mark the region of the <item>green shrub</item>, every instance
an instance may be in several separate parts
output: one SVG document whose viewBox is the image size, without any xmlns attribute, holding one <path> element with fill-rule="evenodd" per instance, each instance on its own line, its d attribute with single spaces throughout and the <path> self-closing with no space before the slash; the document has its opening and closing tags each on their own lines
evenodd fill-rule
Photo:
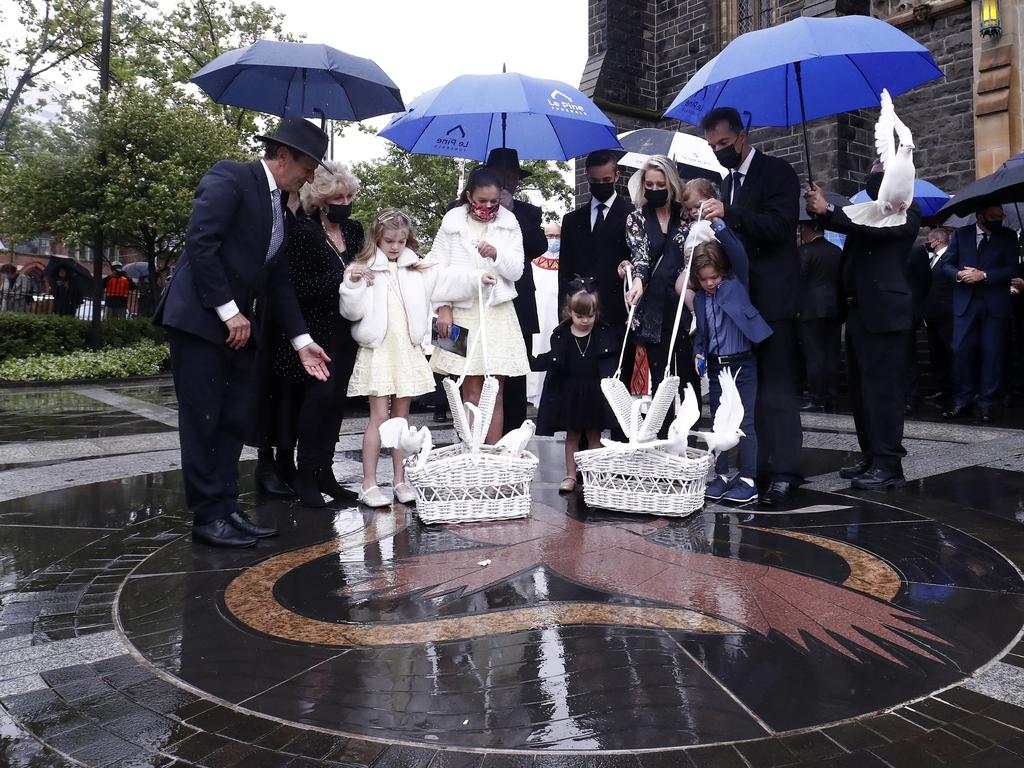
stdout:
<svg viewBox="0 0 1024 768">
<path fill-rule="evenodd" d="M 59 354 L 88 349 L 90 326 L 89 321 L 56 315 L 37 315 L 21 313 L 6 312 L 0 314 L 0 362 L 12 358 L 24 358 L 38 354 Z M 160 342 L 164 339 L 162 329 L 153 326 L 149 319 L 104 320 L 103 325 L 104 348 L 124 347 L 147 339 Z"/>
<path fill-rule="evenodd" d="M 0 364 L 0 380 L 35 381 L 55 381 L 100 378 L 117 378 L 136 375 L 155 375 L 165 368 L 169 358 L 169 347 L 164 344 L 157 344 L 148 339 L 132 345 L 118 348 L 109 348 L 99 351 L 78 351 L 65 354 L 38 354 L 23 358 L 10 358 Z"/>
</svg>

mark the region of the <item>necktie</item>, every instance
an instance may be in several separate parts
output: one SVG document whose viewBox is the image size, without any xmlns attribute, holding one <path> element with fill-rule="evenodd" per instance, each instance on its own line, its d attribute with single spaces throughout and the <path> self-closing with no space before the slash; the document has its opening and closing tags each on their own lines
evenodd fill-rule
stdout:
<svg viewBox="0 0 1024 768">
<path fill-rule="evenodd" d="M 270 244 L 266 258 L 267 261 L 276 254 L 282 243 L 284 238 L 284 226 L 283 213 L 281 203 L 281 192 L 278 187 L 271 192 L 272 202 L 272 212 L 273 224 Z"/>
<path fill-rule="evenodd" d="M 596 232 L 601 226 L 605 219 L 605 210 L 607 206 L 603 203 L 599 203 L 597 206 L 597 214 L 594 225 L 592 231 Z"/>
<path fill-rule="evenodd" d="M 739 192 L 742 180 L 742 173 L 735 171 L 731 173 L 732 179 L 730 194 L 730 204 L 734 204 Z"/>
</svg>

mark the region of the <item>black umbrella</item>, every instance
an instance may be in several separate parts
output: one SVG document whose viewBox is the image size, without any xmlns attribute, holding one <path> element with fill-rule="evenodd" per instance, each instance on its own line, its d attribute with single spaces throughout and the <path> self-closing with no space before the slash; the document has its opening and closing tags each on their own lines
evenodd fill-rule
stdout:
<svg viewBox="0 0 1024 768">
<path fill-rule="evenodd" d="M 66 268 L 75 284 L 83 296 L 92 296 L 93 277 L 92 273 L 72 258 L 62 256 L 52 255 L 43 271 L 50 287 L 55 283 L 57 273 L 61 267 Z"/>
<path fill-rule="evenodd" d="M 937 218 L 951 214 L 966 215 L 974 212 L 987 205 L 1002 204 L 1014 204 L 1024 199 L 1024 162 L 1015 162 L 1012 158 L 993 173 L 969 184 L 962 189 L 936 213 Z"/>
</svg>

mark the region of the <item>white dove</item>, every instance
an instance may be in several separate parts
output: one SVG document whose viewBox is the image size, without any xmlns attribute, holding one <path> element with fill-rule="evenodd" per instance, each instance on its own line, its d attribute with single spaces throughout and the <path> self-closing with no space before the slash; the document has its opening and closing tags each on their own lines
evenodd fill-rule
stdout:
<svg viewBox="0 0 1024 768">
<path fill-rule="evenodd" d="M 744 415 L 744 408 L 735 381 L 735 375 L 727 368 L 719 372 L 719 381 L 722 392 L 718 408 L 714 416 L 711 432 L 689 432 L 703 441 L 708 445 L 709 451 L 716 456 L 735 447 L 745 434 L 740 428 Z"/>
<path fill-rule="evenodd" d="M 495 447 L 505 452 L 514 457 L 521 456 L 528 443 L 533 437 L 535 433 L 535 423 L 528 419 L 523 422 L 521 426 L 509 432 L 496 442 Z"/>
<path fill-rule="evenodd" d="M 688 442 L 687 438 L 693 426 L 700 417 L 700 402 L 693 388 L 692 384 L 688 383 L 685 389 L 685 394 L 682 403 L 676 400 L 676 415 L 668 430 L 668 439 L 663 443 L 666 452 L 685 457 Z"/>
<path fill-rule="evenodd" d="M 422 468 L 433 448 L 432 436 L 428 427 L 424 426 L 417 430 L 408 424 L 407 419 L 400 417 L 395 417 L 384 422 L 379 428 L 382 447 L 395 448 L 408 452 L 406 463 L 412 463 L 412 456 L 417 455 L 415 465 L 417 469 Z"/>
<path fill-rule="evenodd" d="M 913 161 L 914 144 L 912 134 L 895 113 L 892 100 L 887 90 L 883 89 L 881 96 L 881 111 L 875 126 L 875 143 L 878 156 L 884 167 L 884 174 L 876 200 L 845 206 L 843 210 L 853 223 L 875 227 L 899 226 L 906 223 L 906 212 L 913 200 L 916 170 Z"/>
<path fill-rule="evenodd" d="M 687 259 L 691 256 L 694 249 L 700 244 L 710 242 L 717 241 L 715 234 L 709 221 L 701 219 L 691 224 L 690 229 L 686 237 L 683 250 Z"/>
</svg>

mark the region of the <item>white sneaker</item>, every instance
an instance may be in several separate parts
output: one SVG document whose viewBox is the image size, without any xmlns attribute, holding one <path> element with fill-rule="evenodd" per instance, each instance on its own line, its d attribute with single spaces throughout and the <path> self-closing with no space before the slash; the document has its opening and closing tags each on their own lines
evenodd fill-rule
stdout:
<svg viewBox="0 0 1024 768">
<path fill-rule="evenodd" d="M 393 487 L 396 500 L 403 504 L 411 504 L 416 502 L 417 498 L 416 491 L 412 488 L 410 484 L 406 482 L 403 482 Z"/>
<path fill-rule="evenodd" d="M 367 489 L 362 488 L 356 500 L 360 503 L 371 508 L 378 508 L 390 506 L 390 502 L 376 484 Z"/>
</svg>

